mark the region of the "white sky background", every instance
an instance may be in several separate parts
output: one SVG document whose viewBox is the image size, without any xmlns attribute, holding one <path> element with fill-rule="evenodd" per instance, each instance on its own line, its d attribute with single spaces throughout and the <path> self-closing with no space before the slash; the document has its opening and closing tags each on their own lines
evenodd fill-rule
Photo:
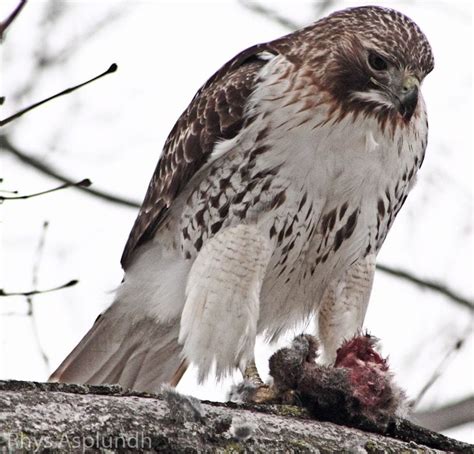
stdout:
<svg viewBox="0 0 474 454">
<path fill-rule="evenodd" d="M 247 46 L 276 38 L 289 30 L 246 9 L 233 0 L 208 2 L 116 1 L 56 1 L 66 7 L 56 21 L 44 23 L 48 1 L 31 0 L 6 35 L 1 58 L 1 94 L 8 98 L 0 111 L 1 119 L 29 104 L 102 72 L 114 61 L 120 66 L 118 72 L 63 98 L 51 102 L 0 130 L 21 150 L 43 160 L 67 176 L 79 180 L 88 176 L 96 187 L 135 200 L 142 199 L 167 134 L 200 85 L 227 60 Z M 34 297 L 35 321 L 42 347 L 51 361 L 47 368 L 41 358 L 24 298 L 0 298 L 0 379 L 44 380 L 86 332 L 98 314 L 111 302 L 114 288 L 121 282 L 120 255 L 137 212 L 71 189 L 29 200 L 4 203 L 0 208 L 2 222 L 0 287 L 10 292 L 32 288 L 32 273 L 43 222 L 50 221 L 39 269 L 38 288 L 49 288 L 77 278 L 81 282 L 73 288 Z M 472 68 L 472 8 L 470 1 L 408 1 L 368 3 L 395 7 L 413 18 L 422 28 L 434 47 L 436 70 L 426 78 L 423 90 L 430 118 L 430 140 L 426 158 L 416 186 L 397 219 L 379 256 L 380 262 L 412 271 L 416 275 L 446 283 L 459 293 L 472 298 L 473 254 Z M 365 326 L 380 339 L 400 382 L 414 398 L 454 343 L 473 324 L 468 312 L 443 297 L 378 273 Z M 474 345 L 471 336 L 424 398 L 420 408 L 436 406 L 473 394 Z M 2 151 L 0 173 L 4 180 L 2 189 L 17 190 L 24 194 L 55 187 L 58 182 L 23 164 L 10 155 Z M 302 25 L 312 22 L 315 13 L 311 2 L 265 3 Z M 218 386 L 212 381 L 197 388 L 192 373 L 187 373 L 179 389 L 210 400 L 223 399 L 229 383 Z M 33 72 L 34 56 L 55 56 L 65 49 L 64 59 Z M 473 443 L 473 425 L 448 433 Z M 104 22 L 94 34 L 87 31 L 110 12 L 122 13 L 109 23 Z M 14 0 L 1 0 L 0 17 L 5 17 L 18 2 Z M 259 345 L 258 366 L 265 370 L 269 350 Z M 332 9 L 365 3 L 336 1 Z"/>
</svg>

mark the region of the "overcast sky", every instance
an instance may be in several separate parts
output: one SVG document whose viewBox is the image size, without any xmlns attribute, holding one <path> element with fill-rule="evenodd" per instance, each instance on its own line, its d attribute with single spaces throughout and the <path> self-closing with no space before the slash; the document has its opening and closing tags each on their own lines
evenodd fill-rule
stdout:
<svg viewBox="0 0 474 454">
<path fill-rule="evenodd" d="M 0 130 L 16 147 L 74 179 L 91 178 L 95 188 L 141 202 L 166 136 L 198 88 L 220 66 L 245 47 L 283 35 L 290 30 L 245 8 L 236 1 L 58 1 L 53 11 L 49 1 L 30 1 L 7 35 L 1 51 L 1 94 L 7 97 L 0 114 L 1 119 L 24 106 L 98 74 L 116 61 L 119 71 L 75 93 L 52 102 Z M 24 297 L 0 299 L 0 378 L 44 380 L 86 332 L 100 311 L 110 303 L 122 276 L 119 259 L 137 210 L 110 203 L 71 189 L 30 200 L 5 203 L 0 208 L 2 220 L 0 287 L 8 291 L 31 290 L 38 245 L 44 220 L 49 221 L 37 277 L 37 288 L 55 287 L 74 278 L 81 281 L 76 287 L 34 298 L 35 324 L 41 347 L 49 358 L 49 366 L 42 359 Z M 473 291 L 472 32 L 471 1 L 408 1 L 400 2 L 369 2 L 394 7 L 412 17 L 422 27 L 433 47 L 437 66 L 422 88 L 429 112 L 430 132 L 427 154 L 418 182 L 397 219 L 380 254 L 378 261 L 448 285 L 461 295 L 472 298 Z M 381 340 L 399 381 L 413 399 L 460 336 L 464 336 L 473 322 L 469 312 L 442 296 L 378 273 L 365 326 Z M 473 342 L 470 336 L 461 351 L 452 357 L 441 378 L 424 397 L 419 408 L 441 405 L 473 393 Z M 59 183 L 2 151 L 0 176 L 4 179 L 2 188 L 27 194 L 54 187 Z M 305 25 L 316 19 L 312 2 L 264 2 L 298 24 Z M 216 386 L 214 381 L 197 388 L 192 371 L 186 375 L 179 389 L 210 400 L 223 399 L 230 382 Z M 473 425 L 449 433 L 474 442 Z M 270 350 L 258 345 L 258 366 L 264 370 Z M 0 15 L 4 18 L 17 1 L 1 0 Z M 363 2 L 335 1 L 327 12 Z"/>
</svg>

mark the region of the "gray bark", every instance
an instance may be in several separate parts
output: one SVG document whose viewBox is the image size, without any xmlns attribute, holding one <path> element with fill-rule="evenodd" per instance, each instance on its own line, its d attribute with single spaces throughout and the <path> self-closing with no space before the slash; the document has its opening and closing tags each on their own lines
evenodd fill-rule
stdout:
<svg viewBox="0 0 474 454">
<path fill-rule="evenodd" d="M 310 419 L 304 409 L 291 406 L 257 406 L 201 402 L 169 390 L 162 395 L 127 392 L 116 386 L 88 386 L 10 381 L 0 381 L 0 452 L 16 452 L 20 450 L 42 452 L 117 452 L 291 452 L 404 453 L 467 452 L 474 452 L 473 447 L 425 430 L 401 420 L 388 431 L 408 441 L 404 441 L 384 435 Z"/>
</svg>

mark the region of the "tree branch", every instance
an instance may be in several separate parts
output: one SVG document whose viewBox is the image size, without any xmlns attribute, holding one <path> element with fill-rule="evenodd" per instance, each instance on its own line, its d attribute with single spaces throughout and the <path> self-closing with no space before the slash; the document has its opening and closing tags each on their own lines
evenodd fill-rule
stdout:
<svg viewBox="0 0 474 454">
<path fill-rule="evenodd" d="M 6 30 L 18 16 L 21 11 L 25 5 L 27 1 L 28 0 L 20 0 L 19 4 L 17 6 L 7 18 L 2 22 L 0 22 L 0 40 L 3 39 L 3 35 Z"/>
<path fill-rule="evenodd" d="M 15 200 L 21 200 L 28 199 L 48 194 L 64 189 L 71 187 L 88 187 L 93 183 L 88 179 L 84 179 L 78 182 L 70 184 L 71 183 L 66 183 L 54 188 L 47 190 L 31 194 L 19 196 L 18 195 L 12 196 L 0 196 L 0 203 L 4 201 Z M 13 192 L 17 194 L 17 191 Z"/>
<path fill-rule="evenodd" d="M 26 99 L 37 85 L 39 80 L 47 78 L 50 69 L 66 63 L 71 60 L 80 49 L 85 50 L 91 38 L 95 38 L 114 23 L 126 15 L 133 7 L 134 3 L 121 1 L 115 6 L 107 9 L 106 13 L 96 19 L 91 15 L 91 22 L 81 23 L 80 30 L 75 30 L 70 34 L 61 34 L 61 42 L 50 38 L 61 32 L 62 28 L 70 18 L 74 20 L 75 14 L 73 2 L 50 0 L 44 0 L 45 6 L 39 14 L 39 30 L 31 44 L 31 55 L 29 76 L 21 86 L 13 87 L 9 97 L 14 100 Z M 13 45 L 5 58 L 5 67 L 8 63 L 7 58 L 14 58 Z"/>
<path fill-rule="evenodd" d="M 18 191 L 16 190 L 10 190 L 0 189 L 0 193 L 14 194 L 18 194 Z M 0 179 L 0 183 L 4 182 L 2 181 L 4 180 Z"/>
<path fill-rule="evenodd" d="M 451 289 L 444 285 L 432 280 L 422 279 L 404 270 L 390 267 L 382 264 L 378 264 L 377 269 L 392 276 L 405 280 L 423 288 L 426 288 L 441 294 L 453 301 L 471 310 L 474 310 L 474 302 L 464 297 L 459 295 Z"/>
<path fill-rule="evenodd" d="M 28 308 L 27 315 L 30 319 L 33 333 L 40 355 L 43 361 L 46 372 L 49 373 L 49 359 L 45 351 L 42 346 L 38 326 L 36 322 L 34 302 L 33 294 L 26 297 Z M 49 222 L 44 220 L 37 247 L 32 272 L 32 287 L 35 288 L 38 286 L 39 271 L 40 265 L 43 255 Z"/>
<path fill-rule="evenodd" d="M 34 295 L 47 293 L 60 290 L 76 285 L 78 282 L 78 280 L 72 280 L 60 286 L 48 289 L 42 290 L 34 290 L 22 292 L 6 292 L 2 289 L 0 289 L 0 297 L 22 296 L 29 297 Z"/>
<path fill-rule="evenodd" d="M 139 208 L 141 204 L 136 201 L 124 198 L 102 191 L 91 188 L 80 186 L 75 186 L 76 181 L 62 174 L 51 166 L 48 165 L 32 156 L 21 151 L 11 143 L 6 135 L 0 135 L 0 148 L 9 152 L 26 164 L 46 175 L 54 178 L 91 195 L 98 197 L 107 201 L 133 208 Z"/>
<path fill-rule="evenodd" d="M 272 21 L 292 31 L 296 30 L 302 26 L 296 23 L 285 17 L 279 14 L 274 10 L 254 1 L 242 0 L 237 0 L 243 7 Z"/>
<path fill-rule="evenodd" d="M 327 12 L 327 10 L 331 8 L 334 2 L 334 0 L 316 0 L 314 3 L 315 16 L 316 18 L 320 18 L 322 16 Z"/>
<path fill-rule="evenodd" d="M 286 28 L 290 31 L 294 31 L 302 27 L 304 24 L 299 24 L 291 20 L 272 9 L 257 2 L 250 0 L 238 0 L 238 3 L 248 10 L 280 25 Z M 314 2 L 314 15 L 315 19 L 319 19 L 333 4 L 333 0 L 322 0 Z"/>
<path fill-rule="evenodd" d="M 188 396 L 165 393 L 158 395 L 126 391 L 117 386 L 96 386 L 8 381 L 0 382 L 0 406 L 2 413 L 0 420 L 0 443 L 12 452 L 33 450 L 102 452 L 106 450 L 116 452 L 333 452 L 400 452 L 409 453 L 449 451 L 459 453 L 472 452 L 472 446 L 417 426 L 406 420 L 395 420 L 384 435 L 309 418 L 302 408 L 286 405 L 239 405 L 231 403 L 201 402 Z"/>
<path fill-rule="evenodd" d="M 64 95 L 69 94 L 76 90 L 85 86 L 103 77 L 108 74 L 115 72 L 118 67 L 114 62 L 107 70 L 100 74 L 84 82 L 74 86 L 66 89 L 60 92 L 45 99 L 35 103 L 28 107 L 21 110 L 13 115 L 2 120 L 0 120 L 0 127 L 1 127 L 20 117 L 30 111 L 37 108 L 46 103 L 54 99 Z"/>
<path fill-rule="evenodd" d="M 443 357 L 424 386 L 423 386 L 413 403 L 413 406 L 415 409 L 423 397 L 427 392 L 442 375 L 447 368 L 449 362 L 451 362 L 455 355 L 457 353 L 461 350 L 465 343 L 467 339 L 472 333 L 472 318 L 463 333 L 454 343 L 448 350 Z"/>
<path fill-rule="evenodd" d="M 418 424 L 431 430 L 438 431 L 444 431 L 467 423 L 474 422 L 474 395 L 453 403 L 434 409 L 415 413 L 412 419 Z"/>
</svg>

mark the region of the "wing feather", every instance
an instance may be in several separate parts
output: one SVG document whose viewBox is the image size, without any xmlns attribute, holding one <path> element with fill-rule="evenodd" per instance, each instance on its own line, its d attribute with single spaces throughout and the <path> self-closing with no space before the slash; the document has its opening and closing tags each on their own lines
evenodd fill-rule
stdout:
<svg viewBox="0 0 474 454">
<path fill-rule="evenodd" d="M 257 74 L 268 61 L 268 54 L 277 55 L 278 51 L 269 44 L 260 44 L 243 51 L 231 60 L 212 76 L 196 94 L 190 104 L 175 124 L 165 143 L 163 152 L 151 180 L 144 200 L 125 247 L 121 260 L 124 270 L 128 267 L 138 246 L 151 239 L 165 217 L 169 207 L 191 178 L 208 160 L 216 143 L 221 140 L 233 139 L 243 127 L 245 103 L 255 87 Z"/>
</svg>

